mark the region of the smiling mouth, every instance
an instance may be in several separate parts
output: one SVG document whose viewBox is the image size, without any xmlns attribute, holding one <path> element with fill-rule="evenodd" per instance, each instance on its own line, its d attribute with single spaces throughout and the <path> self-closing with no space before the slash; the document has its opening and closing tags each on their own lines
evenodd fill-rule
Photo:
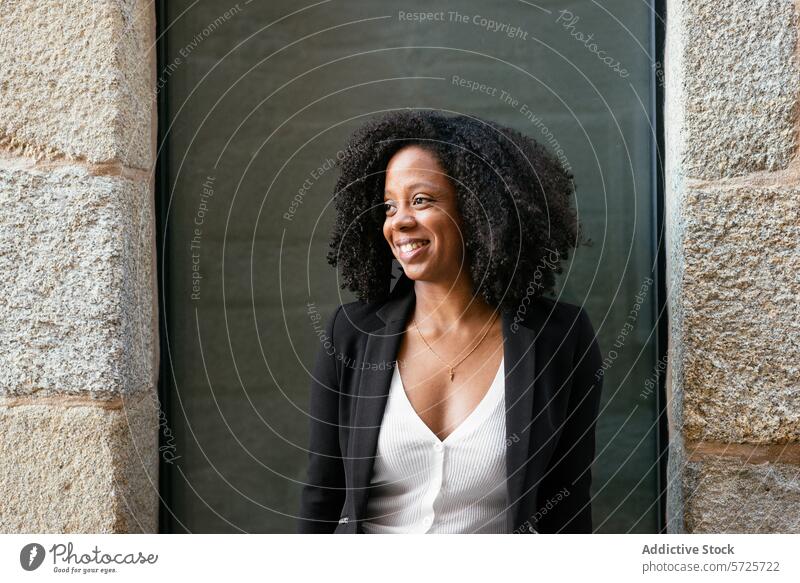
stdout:
<svg viewBox="0 0 800 583">
<path fill-rule="evenodd" d="M 398 247 L 402 253 L 409 253 L 429 244 L 429 241 L 426 240 L 422 241 L 415 241 L 399 245 Z"/>
<path fill-rule="evenodd" d="M 406 241 L 396 246 L 399 251 L 399 257 L 405 260 L 409 260 L 422 252 L 423 249 L 429 245 L 430 241 L 426 240 L 414 240 L 410 241 Z"/>
</svg>

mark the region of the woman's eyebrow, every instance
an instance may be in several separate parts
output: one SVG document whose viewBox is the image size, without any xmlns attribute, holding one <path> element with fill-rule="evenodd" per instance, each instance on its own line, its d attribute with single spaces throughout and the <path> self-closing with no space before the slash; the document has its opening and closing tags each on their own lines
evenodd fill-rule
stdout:
<svg viewBox="0 0 800 583">
<path fill-rule="evenodd" d="M 415 191 L 420 188 L 424 188 L 425 190 L 438 191 L 439 187 L 433 183 L 424 181 L 421 181 L 406 185 L 403 187 L 405 191 Z M 392 196 L 392 192 L 388 189 L 384 188 L 384 197 L 388 196 Z"/>
<path fill-rule="evenodd" d="M 411 184 L 406 187 L 406 190 L 416 190 L 421 187 L 427 190 L 438 190 L 439 188 L 434 183 L 422 181 L 423 182 L 418 182 Z"/>
</svg>

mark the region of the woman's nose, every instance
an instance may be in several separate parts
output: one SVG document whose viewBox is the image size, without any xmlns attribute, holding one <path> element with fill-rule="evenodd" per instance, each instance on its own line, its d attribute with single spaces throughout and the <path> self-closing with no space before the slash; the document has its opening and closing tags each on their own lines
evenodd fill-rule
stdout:
<svg viewBox="0 0 800 583">
<path fill-rule="evenodd" d="M 399 207 L 395 215 L 392 226 L 395 229 L 399 229 L 413 227 L 415 224 L 415 219 L 412 212 L 408 209 L 404 207 Z"/>
</svg>

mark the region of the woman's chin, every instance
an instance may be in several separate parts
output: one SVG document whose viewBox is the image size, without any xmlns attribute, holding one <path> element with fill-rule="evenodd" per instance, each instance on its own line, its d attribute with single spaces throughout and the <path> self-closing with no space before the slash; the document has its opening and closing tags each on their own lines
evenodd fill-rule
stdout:
<svg viewBox="0 0 800 583">
<path fill-rule="evenodd" d="M 425 281 L 429 278 L 429 274 L 427 269 L 422 266 L 418 265 L 401 265 L 406 276 L 410 279 L 414 281 Z"/>
</svg>

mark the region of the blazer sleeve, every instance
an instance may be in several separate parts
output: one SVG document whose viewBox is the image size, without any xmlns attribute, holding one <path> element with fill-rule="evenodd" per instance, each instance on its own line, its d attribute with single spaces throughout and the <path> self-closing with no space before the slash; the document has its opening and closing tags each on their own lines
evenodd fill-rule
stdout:
<svg viewBox="0 0 800 583">
<path fill-rule="evenodd" d="M 312 374 L 308 414 L 310 426 L 306 483 L 302 487 L 297 529 L 298 533 L 333 533 L 337 526 L 345 498 L 345 479 L 342 453 L 339 443 L 339 385 L 336 356 L 333 344 L 335 324 L 341 305 L 328 322 L 325 329 L 328 341 L 320 346 Z"/>
<path fill-rule="evenodd" d="M 581 309 L 578 321 L 578 335 L 572 370 L 572 381 L 567 413 L 562 432 L 545 476 L 540 484 L 537 495 L 537 511 L 540 516 L 536 527 L 539 533 L 592 533 L 591 497 L 590 488 L 592 479 L 591 468 L 595 454 L 595 432 L 602 389 L 602 375 L 597 374 L 602 364 L 601 354 L 593 328 L 585 311 Z"/>
</svg>

